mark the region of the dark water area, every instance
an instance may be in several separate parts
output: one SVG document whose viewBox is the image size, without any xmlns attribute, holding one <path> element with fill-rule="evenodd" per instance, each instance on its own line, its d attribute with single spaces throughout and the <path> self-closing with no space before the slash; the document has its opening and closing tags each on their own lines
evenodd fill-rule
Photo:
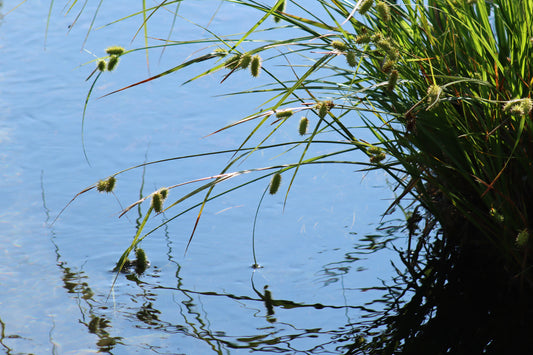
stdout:
<svg viewBox="0 0 533 355">
<path fill-rule="evenodd" d="M 198 47 L 174 47 L 150 52 L 150 75 L 143 50 L 124 57 L 115 72 L 105 73 L 97 83 L 87 109 L 83 135 L 89 166 L 82 150 L 82 112 L 91 81 L 85 81 L 95 66 L 90 62 L 112 44 L 132 48 L 144 45 L 141 33 L 131 42 L 143 19 L 139 15 L 108 27 L 104 25 L 141 9 L 127 1 L 104 3 L 89 36 L 85 38 L 98 3 L 89 2 L 75 25 L 70 29 L 81 3 L 65 16 L 65 3 L 55 2 L 45 39 L 49 1 L 30 1 L 11 11 L 19 2 L 5 1 L 0 26 L 0 192 L 1 258 L 0 269 L 0 352 L 8 354 L 86 354 L 98 352 L 116 354 L 237 354 L 244 353 L 335 354 L 354 342 L 360 332 L 390 300 L 383 285 L 396 274 L 389 261 L 398 258 L 390 243 L 405 238 L 401 213 L 380 218 L 394 197 L 382 173 L 358 174 L 353 166 L 316 166 L 300 170 L 285 207 L 282 193 L 263 200 L 255 232 L 255 249 L 261 269 L 252 269 L 252 228 L 256 209 L 267 182 L 263 181 L 213 201 L 206 208 L 188 252 L 184 254 L 197 212 L 188 213 L 157 230 L 141 243 L 151 264 L 144 274 L 120 273 L 116 279 L 112 270 L 123 251 L 128 247 L 148 209 L 147 203 L 118 219 L 121 209 L 158 188 L 218 173 L 232 155 L 203 157 L 136 169 L 117 178 L 116 196 L 89 192 L 77 198 L 53 224 L 58 214 L 78 192 L 117 171 L 146 161 L 237 147 L 249 125 L 205 138 L 207 134 L 256 110 L 262 103 L 262 97 L 226 97 L 217 95 L 243 89 L 242 85 L 255 85 L 245 76 L 219 86 L 220 74 L 184 86 L 180 84 L 203 69 L 201 65 L 192 73 L 178 73 L 109 97 L 97 99 L 107 93 L 172 67 L 194 54 Z M 211 25 L 223 32 L 242 31 L 248 26 L 242 18 L 254 19 L 224 4 Z M 194 3 L 179 10 L 205 24 L 217 8 Z M 166 38 L 171 24 L 165 19 L 153 19 L 148 30 L 154 38 Z M 184 38 L 205 36 L 198 28 L 179 20 L 173 34 Z M 251 157 L 245 164 L 253 168 L 282 161 L 276 154 Z M 174 216 L 171 211 L 151 219 L 149 229 Z M 282 133 L 279 142 L 297 135 L 296 121 L 293 132 Z M 172 190 L 169 199 L 176 199 L 181 192 Z M 289 152 L 285 157 L 298 157 L 298 152 Z"/>
</svg>

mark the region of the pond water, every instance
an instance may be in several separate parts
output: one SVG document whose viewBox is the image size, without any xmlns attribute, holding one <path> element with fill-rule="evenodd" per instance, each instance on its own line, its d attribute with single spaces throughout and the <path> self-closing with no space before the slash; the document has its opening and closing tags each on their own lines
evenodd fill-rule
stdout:
<svg viewBox="0 0 533 355">
<path fill-rule="evenodd" d="M 182 215 L 141 242 L 151 264 L 143 275 L 120 274 L 116 280 L 112 269 L 123 251 L 128 247 L 149 207 L 147 203 L 118 219 L 121 208 L 158 188 L 219 173 L 232 154 L 175 161 L 134 170 L 117 177 L 116 196 L 89 192 L 78 197 L 53 224 L 55 218 L 76 193 L 115 172 L 143 162 L 203 152 L 236 148 L 251 125 L 247 125 L 205 138 L 207 134 L 255 111 L 263 98 L 219 95 L 256 85 L 243 75 L 220 85 L 221 73 L 186 85 L 180 84 L 207 67 L 201 66 L 102 99 L 97 97 L 179 64 L 204 45 L 150 51 L 150 75 L 143 50 L 124 57 L 115 72 L 103 74 L 95 86 L 84 123 L 84 139 L 87 162 L 82 147 L 82 111 L 93 78 L 86 81 L 95 63 L 86 64 L 113 44 L 130 48 L 143 46 L 143 31 L 131 42 L 143 19 L 139 15 L 108 27 L 100 27 L 139 10 L 141 5 L 127 1 L 104 2 L 89 37 L 85 39 L 98 3 L 89 2 L 75 25 L 69 30 L 82 4 L 64 16 L 70 4 L 55 2 L 45 42 L 49 1 L 32 0 L 11 11 L 20 1 L 4 1 L 0 26 L 0 172 L 1 209 L 0 318 L 0 350 L 7 354 L 81 354 L 99 352 L 118 354 L 196 354 L 285 353 L 315 354 L 337 353 L 354 341 L 360 328 L 387 302 L 385 291 L 378 288 L 395 274 L 389 262 L 397 256 L 384 243 L 403 236 L 400 216 L 389 216 L 382 223 L 381 216 L 393 198 L 385 176 L 378 173 L 360 174 L 355 166 L 331 165 L 301 169 L 284 208 L 284 194 L 264 197 L 255 231 L 257 260 L 264 268 L 252 270 L 252 229 L 255 212 L 268 179 L 226 195 L 208 204 L 186 255 L 185 250 L 198 210 Z M 244 31 L 257 16 L 224 4 L 210 25 L 223 33 Z M 197 1 L 181 8 L 182 14 L 206 26 L 220 3 Z M 299 152 L 290 152 L 281 157 L 265 152 L 249 158 L 244 169 L 297 159 Z M 149 21 L 150 41 L 168 37 L 172 16 Z M 178 17 L 172 37 L 201 38 L 207 35 Z M 149 229 L 175 215 L 171 211 L 149 220 Z M 297 131 L 295 122 L 293 131 L 276 136 L 277 142 L 292 138 Z M 171 190 L 169 200 L 174 201 L 187 190 Z"/>
</svg>

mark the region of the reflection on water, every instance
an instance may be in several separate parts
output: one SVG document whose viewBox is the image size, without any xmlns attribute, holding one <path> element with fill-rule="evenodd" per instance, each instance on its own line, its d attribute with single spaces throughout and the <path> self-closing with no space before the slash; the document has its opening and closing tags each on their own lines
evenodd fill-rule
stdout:
<svg viewBox="0 0 533 355">
<path fill-rule="evenodd" d="M 256 284 L 255 277 L 259 271 L 251 269 L 248 289 L 253 295 L 242 295 L 206 290 L 188 289 L 181 274 L 182 268 L 172 257 L 172 242 L 168 233 L 165 234 L 168 260 L 175 265 L 175 287 L 158 284 L 160 269 L 151 266 L 145 273 L 138 273 L 133 269 L 119 275 L 120 282 L 127 281 L 134 291 L 121 296 L 116 289 L 110 293 L 115 299 L 113 303 L 107 301 L 109 295 L 96 295 L 91 287 L 90 277 L 81 269 L 71 268 L 61 257 L 60 247 L 56 244 L 53 232 L 51 241 L 55 248 L 57 266 L 62 274 L 64 289 L 77 302 L 79 311 L 79 323 L 87 327 L 87 332 L 96 336 L 95 345 L 100 353 L 123 353 L 126 347 L 140 348 L 157 353 L 173 354 L 177 353 L 190 354 L 190 349 L 175 350 L 173 343 L 157 344 L 156 338 L 163 339 L 177 334 L 205 344 L 213 353 L 228 354 L 241 350 L 269 353 L 327 354 L 351 351 L 367 337 L 376 334 L 376 320 L 384 315 L 383 311 L 392 309 L 401 288 L 384 286 L 360 288 L 359 292 L 371 292 L 382 296 L 361 305 L 339 304 L 307 303 L 292 299 L 285 299 L 276 297 L 276 289 L 266 284 Z M 338 282 L 343 293 L 349 291 L 343 284 L 344 276 L 349 274 L 353 264 L 392 242 L 401 231 L 401 226 L 390 222 L 381 224 L 376 230 L 384 233 L 365 236 L 352 250 L 344 254 L 344 259 L 326 264 L 317 275 L 324 288 Z M 242 317 L 250 316 L 265 321 L 263 325 L 237 333 L 231 328 L 213 326 L 207 304 L 214 304 L 223 307 L 229 303 L 237 303 L 243 311 Z M 310 311 L 316 313 L 315 318 L 334 310 L 335 316 L 346 315 L 347 323 L 334 329 L 326 327 L 301 327 L 286 321 L 279 321 L 276 314 L 282 310 L 291 311 Z M 140 331 L 144 334 L 127 337 L 130 330 L 114 328 L 113 319 L 127 320 L 125 324 L 136 334 Z M 172 303 L 163 310 L 157 308 L 158 301 L 171 295 Z M 350 320 L 349 310 L 358 310 L 362 315 L 360 319 Z M 169 314 L 174 314 L 174 321 L 169 321 Z"/>
</svg>

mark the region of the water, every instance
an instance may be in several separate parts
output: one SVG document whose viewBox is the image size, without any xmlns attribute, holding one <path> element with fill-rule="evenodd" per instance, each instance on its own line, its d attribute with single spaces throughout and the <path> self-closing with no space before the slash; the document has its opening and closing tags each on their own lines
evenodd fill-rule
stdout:
<svg viewBox="0 0 533 355">
<path fill-rule="evenodd" d="M 180 83 L 207 67 L 173 75 L 100 100 L 95 98 L 149 76 L 143 51 L 123 57 L 116 72 L 104 74 L 97 83 L 88 107 L 84 130 L 85 146 L 90 165 L 86 162 L 81 143 L 81 117 L 94 63 L 84 65 L 111 45 L 142 46 L 142 32 L 131 45 L 132 36 L 143 21 L 138 17 L 92 32 L 81 51 L 96 5 L 89 3 L 72 30 L 68 30 L 79 8 L 64 16 L 64 4 L 56 1 L 45 45 L 48 1 L 32 1 L 9 13 L 0 23 L 0 131 L 2 262 L 0 266 L 0 348 L 7 354 L 83 354 L 101 351 L 115 354 L 154 353 L 172 354 L 247 353 L 337 353 L 343 345 L 350 344 L 369 315 L 368 310 L 382 308 L 384 291 L 363 289 L 379 286 L 393 274 L 389 261 L 396 254 L 387 248 L 374 253 L 379 244 L 402 235 L 394 226 L 398 221 L 380 224 L 380 216 L 393 198 L 385 177 L 377 173 L 362 175 L 352 166 L 317 166 L 302 169 L 283 209 L 284 195 L 267 196 L 260 209 L 255 242 L 258 263 L 265 267 L 254 271 L 251 235 L 255 212 L 267 179 L 211 202 L 206 208 L 188 252 L 184 254 L 198 210 L 188 213 L 150 235 L 141 244 L 152 264 L 143 276 L 120 274 L 112 289 L 114 264 L 131 241 L 149 205 L 145 204 L 119 219 L 120 208 L 158 188 L 220 172 L 231 155 L 215 156 L 156 165 L 119 175 L 115 197 L 91 191 L 78 197 L 52 225 L 59 212 L 76 193 L 117 171 L 145 161 L 237 147 L 250 124 L 205 138 L 207 134 L 256 110 L 262 98 L 222 97 L 216 95 L 243 89 L 242 85 L 255 85 L 244 75 L 219 86 L 220 73 L 181 87 Z M 168 48 L 161 58 L 156 50 L 150 53 L 150 73 L 155 74 L 179 64 L 199 46 Z M 247 29 L 246 19 L 256 19 L 224 5 L 211 25 L 228 33 Z M 137 10 L 125 0 L 104 5 L 94 29 Z M 191 7 L 182 6 L 183 16 L 193 16 L 205 25 L 217 7 L 194 2 Z M 248 160 L 243 168 L 257 167 L 284 161 L 266 152 Z M 150 23 L 151 36 L 165 38 L 171 23 L 162 19 Z M 201 32 L 180 20 L 174 32 L 185 38 L 203 36 Z M 172 211 L 149 222 L 149 229 L 174 216 Z M 296 132 L 285 132 L 276 138 L 277 142 L 295 137 Z M 18 1 L 4 1 L 3 13 L 17 5 Z M 171 202 L 189 189 L 171 190 Z"/>
</svg>

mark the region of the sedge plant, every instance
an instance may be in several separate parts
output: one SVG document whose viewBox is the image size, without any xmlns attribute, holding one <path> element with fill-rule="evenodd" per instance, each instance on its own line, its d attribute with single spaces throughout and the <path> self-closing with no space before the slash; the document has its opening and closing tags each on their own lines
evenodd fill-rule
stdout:
<svg viewBox="0 0 533 355">
<path fill-rule="evenodd" d="M 271 194 L 283 175 L 286 198 L 300 168 L 310 164 L 356 164 L 363 170 L 383 170 L 396 182 L 397 196 L 390 209 L 406 201 L 413 210 L 408 220 L 409 244 L 406 250 L 400 251 L 406 271 L 398 270 L 414 297 L 396 310 L 400 316 L 386 322 L 387 329 L 378 341 L 354 341 L 353 353 L 378 351 L 388 353 L 419 347 L 433 353 L 452 350 L 460 353 L 471 347 L 496 353 L 521 337 L 531 326 L 511 334 L 498 323 L 507 324 L 516 317 L 522 321 L 532 315 L 527 300 L 533 293 L 529 240 L 533 219 L 533 171 L 531 164 L 533 137 L 531 88 L 533 84 L 533 0 L 436 0 L 372 1 L 315 0 L 311 8 L 306 1 L 273 1 L 231 0 L 232 5 L 252 8 L 257 14 L 257 21 L 247 32 L 236 35 L 219 34 L 203 27 L 210 37 L 196 42 L 211 45 L 207 52 L 142 81 L 110 93 L 116 93 L 206 61 L 213 62 L 210 69 L 192 77 L 190 81 L 209 75 L 219 75 L 222 81 L 231 80 L 235 72 L 246 70 L 260 82 L 257 88 L 236 94 L 271 93 L 263 109 L 221 129 L 217 133 L 246 122 L 256 122 L 240 145 L 228 151 L 198 154 L 234 154 L 225 168 L 214 175 L 166 187 L 165 192 L 198 182 L 200 186 L 166 201 L 164 207 L 153 199 L 148 211 L 174 213 L 165 224 L 195 207 L 199 211 L 189 239 L 190 244 L 205 205 L 210 201 L 252 183 L 267 183 L 272 177 Z M 301 151 L 299 160 L 278 165 L 235 170 L 249 155 L 280 148 Z M 452 314 L 465 320 L 438 345 L 430 345 L 429 339 L 437 332 L 452 325 Z M 271 139 L 280 131 L 297 127 L 302 140 L 272 144 Z M 481 322 L 490 330 L 460 337 L 475 321 Z M 228 190 L 218 186 L 242 174 L 250 178 Z M 332 150 L 319 156 L 310 154 L 311 146 L 325 144 Z M 198 195 L 201 199 L 192 207 L 180 210 L 181 202 Z M 145 232 L 140 228 L 129 250 L 155 230 Z M 169 40 L 163 46 L 187 45 L 194 42 Z M 373 141 L 358 138 L 361 129 L 371 133 Z M 168 5 L 163 3 L 158 7 L 141 11 L 143 17 Z M 140 165 L 176 162 L 190 155 Z M 465 309 L 455 294 L 467 295 Z M 447 314 L 438 310 L 446 307 L 459 310 Z M 124 213 L 144 202 L 145 198 L 133 203 Z M 496 303 L 506 305 L 502 309 L 493 307 Z M 114 178 L 132 168 L 116 173 Z"/>
</svg>

